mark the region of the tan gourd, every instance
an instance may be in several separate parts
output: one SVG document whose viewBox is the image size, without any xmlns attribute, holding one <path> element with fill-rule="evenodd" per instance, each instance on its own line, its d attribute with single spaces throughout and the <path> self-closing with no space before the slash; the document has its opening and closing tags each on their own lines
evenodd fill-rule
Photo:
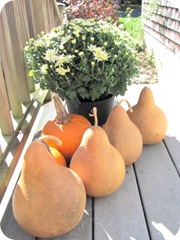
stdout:
<svg viewBox="0 0 180 240">
<path fill-rule="evenodd" d="M 133 111 L 134 112 L 130 112 L 128 109 L 128 114 L 130 118 L 136 125 L 139 129 L 142 135 L 143 139 L 143 144 L 154 144 L 159 142 L 164 138 L 167 131 L 167 119 L 165 114 L 155 103 L 152 91 L 149 87 L 144 87 L 141 92 L 139 98 L 138 103 L 132 107 Z"/>
<path fill-rule="evenodd" d="M 140 132 L 136 125 L 131 121 L 123 107 L 121 105 L 122 101 L 126 101 L 128 105 L 130 110 L 131 110 L 131 106 L 127 100 L 123 99 L 112 109 L 105 124 L 104 124 L 103 128 L 107 134 L 109 138 L 110 143 L 120 152 L 125 162 L 125 165 L 128 165 L 138 160 L 142 152 L 143 144 L 142 137 Z"/>
<path fill-rule="evenodd" d="M 86 201 L 86 194 L 84 186 L 80 178 L 73 171 L 66 167 L 60 165 L 54 161 L 52 156 L 44 144 L 35 139 L 29 146 L 24 157 L 21 175 L 14 192 L 12 202 L 13 212 L 17 222 L 25 231 L 34 236 L 41 238 L 51 238 L 65 233 L 73 229 L 77 225 L 79 224 L 84 212 Z"/>
<path fill-rule="evenodd" d="M 86 191 L 87 195 L 95 197 L 101 197 L 110 194 L 116 190 L 120 187 L 124 179 L 125 175 L 125 166 L 124 161 L 121 155 L 110 143 L 106 133 L 98 124 L 96 116 L 96 108 L 93 109 L 95 116 L 95 125 L 86 130 L 81 141 L 80 145 L 75 152 L 71 160 L 70 164 L 70 168 L 78 174 L 82 180 L 84 184 Z"/>
</svg>

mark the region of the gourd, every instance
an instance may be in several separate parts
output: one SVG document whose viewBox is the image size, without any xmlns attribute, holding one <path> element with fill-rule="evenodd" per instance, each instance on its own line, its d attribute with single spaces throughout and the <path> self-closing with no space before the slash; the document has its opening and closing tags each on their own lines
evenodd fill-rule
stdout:
<svg viewBox="0 0 180 240">
<path fill-rule="evenodd" d="M 124 161 L 121 155 L 116 148 L 111 145 L 109 141 L 108 137 L 104 130 L 98 125 L 97 116 L 97 109 L 93 107 L 93 113 L 95 120 L 95 125 L 87 129 L 84 134 L 81 142 L 79 146 L 72 157 L 70 164 L 70 169 L 77 173 L 82 180 L 84 184 L 86 191 L 87 195 L 95 197 L 100 197 L 108 195 L 116 191 L 120 187 L 123 182 L 125 175 L 125 166 Z"/>
<path fill-rule="evenodd" d="M 129 102 L 127 100 L 123 99 L 111 110 L 111 111 L 106 122 L 103 127 L 103 128 L 107 134 L 110 142 L 121 154 L 125 162 L 125 166 L 133 163 L 138 160 L 142 152 L 143 145 L 142 136 L 139 130 L 135 124 L 131 121 L 128 115 L 124 109 L 121 105 L 121 103 L 125 100 L 129 107 L 130 112 L 131 111 L 131 107 Z"/>
<path fill-rule="evenodd" d="M 54 147 L 60 151 L 65 157 L 67 161 L 71 158 L 73 154 L 79 145 L 81 141 L 83 134 L 87 128 L 91 126 L 90 122 L 84 117 L 80 115 L 76 114 L 68 114 L 61 101 L 57 94 L 53 94 L 52 97 L 56 111 L 57 115 L 55 119 L 53 120 L 49 120 L 44 126 L 41 133 L 43 137 L 43 135 L 52 135 L 60 139 L 62 143 L 57 145 L 54 141 L 50 140 L 46 140 L 47 144 L 51 147 Z"/>
<path fill-rule="evenodd" d="M 159 142 L 164 138 L 167 131 L 167 119 L 165 114 L 155 103 L 153 94 L 150 88 L 148 87 L 144 87 L 141 92 L 137 104 L 132 107 L 133 111 L 134 112 L 127 111 L 128 114 L 130 118 L 136 125 L 139 129 L 142 135 L 143 139 L 143 144 L 154 144 Z"/>
<path fill-rule="evenodd" d="M 24 156 L 21 175 L 13 194 L 12 205 L 14 216 L 17 222 L 27 233 L 40 238 L 52 238 L 65 233 L 71 230 L 78 225 L 82 218 L 84 212 L 86 201 L 86 194 L 84 186 L 80 178 L 73 171 L 66 167 L 61 166 L 54 161 L 51 154 L 43 143 L 35 139 L 29 146 Z"/>
</svg>

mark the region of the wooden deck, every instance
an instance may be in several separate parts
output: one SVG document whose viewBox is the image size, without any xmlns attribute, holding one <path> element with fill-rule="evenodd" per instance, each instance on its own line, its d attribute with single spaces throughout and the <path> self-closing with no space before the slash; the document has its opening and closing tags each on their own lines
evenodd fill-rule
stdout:
<svg viewBox="0 0 180 240">
<path fill-rule="evenodd" d="M 100 198 L 87 198 L 86 210 L 82 220 L 76 228 L 67 234 L 54 238 L 54 240 L 144 240 L 180 240 L 180 142 L 174 137 L 166 136 L 164 140 L 156 145 L 144 146 L 142 155 L 136 163 L 127 167 L 125 180 L 122 186 L 114 193 L 106 197 Z M 33 237 L 24 232 L 17 224 L 13 216 L 11 205 L 11 195 L 17 180 L 20 169 L 22 158 L 19 163 L 2 202 L 0 206 L 0 218 L 1 224 L 0 235 L 0 239 L 27 240 L 40 240 L 39 238 Z M 38 116 L 38 120 L 35 124 L 28 142 L 32 140 L 34 133 L 38 134 L 44 124 L 51 115 L 52 118 L 55 113 L 51 102 L 43 106 L 40 111 Z"/>
</svg>

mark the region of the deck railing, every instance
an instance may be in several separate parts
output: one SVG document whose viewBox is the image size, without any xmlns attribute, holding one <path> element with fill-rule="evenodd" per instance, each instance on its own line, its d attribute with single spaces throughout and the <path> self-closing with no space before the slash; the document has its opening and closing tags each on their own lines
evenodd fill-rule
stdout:
<svg viewBox="0 0 180 240">
<path fill-rule="evenodd" d="M 39 108 L 47 93 L 47 91 L 43 91 L 38 88 L 28 76 L 27 70 L 23 54 L 23 49 L 30 38 L 36 38 L 37 34 L 42 31 L 47 32 L 52 28 L 58 25 L 62 24 L 63 14 L 63 7 L 61 11 L 57 5 L 56 0 L 11 0 L 3 7 L 0 13 L 0 200 L 6 187 L 20 155 L 24 144 L 27 138 L 34 120 Z"/>
</svg>

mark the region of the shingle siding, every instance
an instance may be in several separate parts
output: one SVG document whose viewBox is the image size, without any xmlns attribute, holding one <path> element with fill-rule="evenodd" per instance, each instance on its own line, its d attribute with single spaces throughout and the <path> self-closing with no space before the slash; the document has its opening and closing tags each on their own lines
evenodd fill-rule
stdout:
<svg viewBox="0 0 180 240">
<path fill-rule="evenodd" d="M 143 20 L 144 26 L 144 30 L 145 34 L 149 34 L 150 36 L 154 38 L 172 51 L 176 54 L 180 54 L 180 13 L 179 9 L 174 6 L 171 6 L 171 1 L 158 1 L 158 6 L 155 14 L 149 19 L 145 19 Z M 143 0 L 143 14 L 147 11 L 149 4 L 147 0 Z"/>
<path fill-rule="evenodd" d="M 158 67 L 158 71 L 159 79 L 162 80 L 163 84 L 167 83 L 167 85 L 170 81 L 175 83 L 179 82 L 180 78 L 180 1 L 170 0 L 157 0 L 158 4 L 157 9 L 155 8 L 154 14 L 149 18 L 147 18 L 148 15 L 147 10 L 149 6 L 149 2 L 153 3 L 151 2 L 154 0 L 143 0 L 142 3 L 144 38 L 147 48 L 150 52 L 153 51 Z"/>
</svg>

